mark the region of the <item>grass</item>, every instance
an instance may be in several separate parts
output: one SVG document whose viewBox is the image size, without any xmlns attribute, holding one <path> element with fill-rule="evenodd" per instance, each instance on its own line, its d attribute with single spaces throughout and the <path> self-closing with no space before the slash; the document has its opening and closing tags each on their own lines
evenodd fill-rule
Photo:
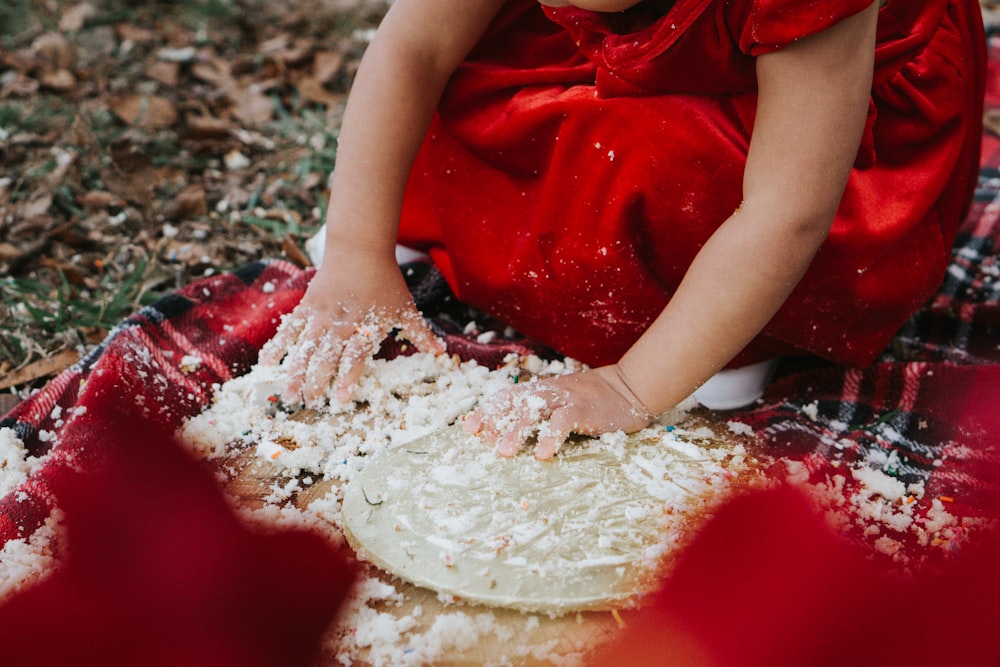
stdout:
<svg viewBox="0 0 1000 667">
<path fill-rule="evenodd" d="M 27 28 L 29 24 L 31 3 L 31 0 L 0 0 L 0 37 L 11 36 L 15 36 Z"/>
<path fill-rule="evenodd" d="M 90 0 L 94 8 L 81 29 L 63 33 L 81 59 L 73 69 L 80 84 L 68 93 L 41 88 L 0 98 L 0 265 L 0 376 L 65 349 L 87 349 L 131 313 L 172 289 L 216 272 L 232 270 L 260 258 L 281 256 L 291 236 L 301 241 L 319 229 L 327 209 L 325 184 L 336 158 L 340 108 L 329 109 L 301 97 L 297 77 L 309 71 L 309 62 L 278 66 L 259 47 L 277 35 L 289 32 L 318 50 L 342 49 L 346 60 L 341 72 L 325 84 L 329 91 L 344 96 L 365 43 L 354 33 L 374 27 L 386 5 L 375 0 L 350 9 L 314 2 L 249 0 L 191 0 L 187 2 L 123 3 L 118 0 Z M 184 64 L 176 84 L 152 82 L 145 65 L 156 60 L 155 50 L 173 44 L 174 37 L 210 49 L 233 66 L 242 84 L 265 83 L 275 109 L 272 121 L 246 127 L 248 137 L 187 135 L 183 120 L 171 128 L 148 129 L 127 125 L 114 112 L 117 96 L 147 91 L 167 98 L 183 114 L 210 115 L 233 122 L 221 87 L 199 79 Z M 0 50 L 27 50 L 40 34 L 59 32 L 59 20 L 74 1 L 0 0 Z M 147 28 L 153 36 L 126 49 L 103 47 L 121 41 L 111 36 L 119 22 Z M 177 196 L 186 185 L 202 185 L 205 209 L 179 206 Z M 221 159 L 231 150 L 239 150 L 250 162 L 244 167 L 230 167 Z M 60 164 L 53 149 L 72 153 L 72 164 Z M 31 70 L 24 75 L 38 80 L 41 71 Z"/>
<path fill-rule="evenodd" d="M 148 279 L 154 265 L 147 259 L 140 259 L 130 274 L 122 281 L 107 279 L 101 284 L 97 295 L 74 287 L 62 272 L 57 272 L 58 284 L 54 288 L 50 283 L 28 278 L 7 278 L 0 281 L 0 306 L 3 316 L 0 320 L 0 350 L 15 368 L 32 361 L 41 352 L 37 341 L 62 340 L 64 344 L 87 341 L 89 333 L 110 330 L 125 317 L 142 306 L 152 303 L 163 295 L 148 289 Z"/>
</svg>

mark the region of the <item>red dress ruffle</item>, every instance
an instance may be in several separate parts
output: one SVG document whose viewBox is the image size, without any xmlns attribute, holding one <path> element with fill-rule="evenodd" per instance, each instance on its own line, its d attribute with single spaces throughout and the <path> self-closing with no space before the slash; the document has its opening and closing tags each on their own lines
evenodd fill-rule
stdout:
<svg viewBox="0 0 1000 667">
<path fill-rule="evenodd" d="M 569 7 L 543 10 L 532 0 L 509 1 L 472 54 L 454 75 L 412 170 L 401 221 L 400 242 L 429 251 L 460 299 L 483 309 L 560 352 L 594 365 L 615 362 L 662 310 L 700 247 L 740 204 L 743 172 L 757 102 L 754 57 L 826 28 L 866 7 L 869 0 L 647 0 L 628 12 L 608 16 Z M 943 276 L 957 228 L 967 209 L 977 175 L 985 64 L 985 42 L 979 5 L 972 0 L 890 0 L 880 11 L 872 103 L 862 144 L 833 228 L 801 284 L 763 332 L 733 363 L 747 363 L 775 355 L 812 353 L 843 364 L 867 364 L 875 358 L 910 314 L 934 293 Z"/>
</svg>

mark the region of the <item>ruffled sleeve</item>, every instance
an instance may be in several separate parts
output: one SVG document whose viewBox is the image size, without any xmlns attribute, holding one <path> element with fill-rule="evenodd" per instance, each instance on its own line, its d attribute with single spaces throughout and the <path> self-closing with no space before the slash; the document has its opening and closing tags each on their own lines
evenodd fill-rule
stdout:
<svg viewBox="0 0 1000 667">
<path fill-rule="evenodd" d="M 870 6 L 874 0 L 733 0 L 727 3 L 727 21 L 730 31 L 740 50 L 747 55 L 756 56 L 782 49 L 794 41 L 822 31 Z"/>
</svg>

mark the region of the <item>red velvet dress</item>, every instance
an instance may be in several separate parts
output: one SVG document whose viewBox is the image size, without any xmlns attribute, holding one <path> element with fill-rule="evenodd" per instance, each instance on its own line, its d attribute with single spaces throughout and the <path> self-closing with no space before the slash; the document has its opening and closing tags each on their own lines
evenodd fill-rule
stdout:
<svg viewBox="0 0 1000 667">
<path fill-rule="evenodd" d="M 451 81 L 411 173 L 401 225 L 401 243 L 428 249 L 460 299 L 483 309 L 563 353 L 592 364 L 615 362 L 663 309 L 698 250 L 740 204 L 743 171 L 757 102 L 754 57 L 781 48 L 861 10 L 872 0 L 649 0 L 626 12 L 610 16 L 573 8 L 543 9 L 532 0 L 512 0 Z M 967 208 L 977 175 L 986 46 L 976 0 L 891 0 L 880 10 L 872 101 L 862 143 L 831 233 L 798 288 L 762 333 L 735 361 L 744 364 L 774 355 L 812 353 L 843 364 L 869 364 L 912 312 L 934 293 L 943 277 L 957 227 Z"/>
</svg>

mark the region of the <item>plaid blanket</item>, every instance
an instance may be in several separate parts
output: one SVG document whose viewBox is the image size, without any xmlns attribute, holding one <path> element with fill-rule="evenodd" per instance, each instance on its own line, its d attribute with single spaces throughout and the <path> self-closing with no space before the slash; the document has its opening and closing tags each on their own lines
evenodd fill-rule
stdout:
<svg viewBox="0 0 1000 667">
<path fill-rule="evenodd" d="M 877 363 L 859 370 L 813 363 L 793 365 L 782 372 L 757 405 L 728 417 L 756 432 L 774 458 L 796 464 L 794 472 L 825 493 L 828 507 L 845 513 L 844 530 L 880 550 L 856 500 L 861 482 L 843 471 L 864 464 L 908 486 L 921 486 L 922 493 L 905 501 L 918 503 L 917 516 L 932 517 L 943 508 L 961 518 L 990 517 L 989 500 L 1000 480 L 1000 335 L 1000 140 L 988 132 L 984 135 L 981 177 L 973 206 L 957 240 L 948 273 L 939 293 L 907 323 Z M 123 321 L 96 350 L 4 416 L 0 426 L 13 429 L 31 455 L 48 457 L 23 485 L 0 500 L 0 545 L 33 534 L 55 508 L 58 488 L 80 468 L 100 459 L 110 414 L 137 414 L 168 430 L 205 408 L 216 386 L 249 370 L 261 346 L 274 333 L 281 315 L 297 304 L 312 274 L 283 261 L 265 261 L 191 284 Z M 499 336 L 487 343 L 462 333 L 466 321 L 483 318 L 456 301 L 432 266 L 417 263 L 403 267 L 417 302 L 455 355 L 495 366 L 510 352 L 552 354 L 528 339 Z M 915 533 L 896 536 L 893 552 L 935 556 L 960 543 L 965 523 L 954 526 L 953 536 L 928 543 Z M 992 45 L 987 110 L 1000 114 L 999 47 Z M 390 342 L 381 353 L 388 357 L 399 352 Z"/>
</svg>

